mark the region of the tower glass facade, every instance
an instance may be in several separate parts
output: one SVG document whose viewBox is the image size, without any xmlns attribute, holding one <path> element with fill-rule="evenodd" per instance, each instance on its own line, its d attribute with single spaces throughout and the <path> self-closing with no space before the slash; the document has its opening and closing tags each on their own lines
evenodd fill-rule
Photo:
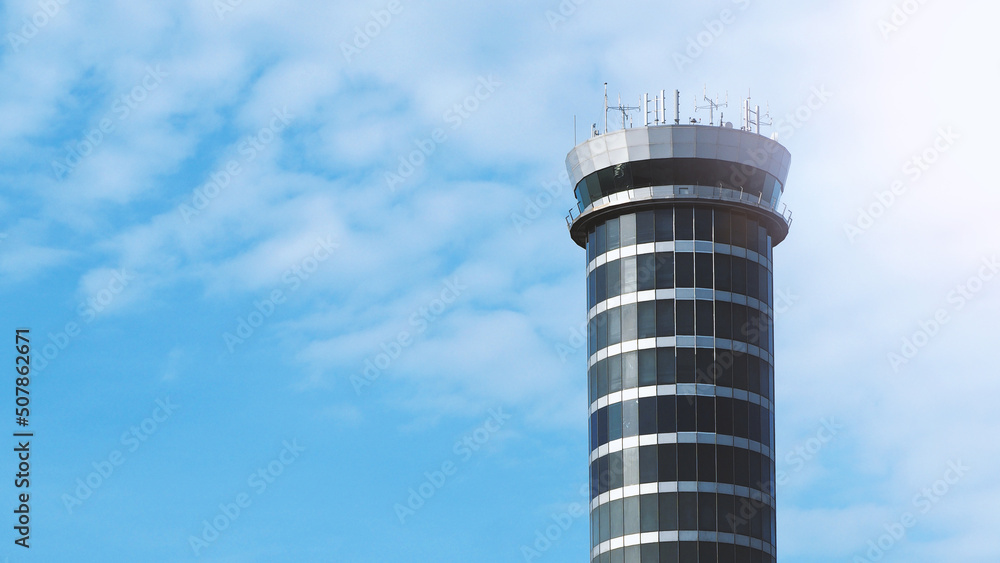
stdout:
<svg viewBox="0 0 1000 563">
<path fill-rule="evenodd" d="M 567 159 L 581 212 L 571 223 L 571 235 L 587 252 L 589 431 L 591 561 L 598 563 L 774 562 L 775 558 L 774 369 L 772 248 L 786 235 L 789 221 L 776 210 L 787 171 L 789 153 L 777 143 L 750 132 L 708 127 L 674 125 L 624 130 L 597 137 L 575 148 Z M 672 162 L 674 146 L 652 149 L 651 136 L 695 139 L 692 150 L 681 148 L 678 162 Z M 734 150 L 720 157 L 720 136 Z M 612 157 L 614 143 L 627 145 Z M 752 163 L 740 158 L 752 150 Z"/>
</svg>

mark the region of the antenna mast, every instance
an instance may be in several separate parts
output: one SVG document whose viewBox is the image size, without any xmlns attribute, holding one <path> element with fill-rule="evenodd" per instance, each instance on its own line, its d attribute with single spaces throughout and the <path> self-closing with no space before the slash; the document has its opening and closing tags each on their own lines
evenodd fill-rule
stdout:
<svg viewBox="0 0 1000 563">
<path fill-rule="evenodd" d="M 608 130 L 608 120 L 607 116 L 608 110 L 607 82 L 604 82 L 604 119 L 605 117 L 604 133 L 606 134 Z"/>
<path fill-rule="evenodd" d="M 760 127 L 762 124 L 766 126 L 772 126 L 773 122 L 769 113 L 769 104 L 766 104 L 766 109 L 763 115 L 766 121 L 762 121 L 762 116 L 759 105 L 755 105 L 751 110 L 751 99 L 748 91 L 748 96 L 743 102 L 743 117 L 744 125 L 743 130 L 755 132 L 760 135 Z"/>
<path fill-rule="evenodd" d="M 695 111 L 702 109 L 708 109 L 710 116 L 710 125 L 714 125 L 714 110 L 720 108 L 728 107 L 728 92 L 726 92 L 726 101 L 722 103 L 718 103 L 718 97 L 717 95 L 714 101 L 707 97 L 707 85 L 703 93 L 704 101 L 708 101 L 708 105 L 702 106 L 697 106 L 697 99 L 695 102 Z M 722 123 L 720 115 L 720 126 Z"/>
<path fill-rule="evenodd" d="M 642 109 L 642 106 L 627 106 L 622 104 L 620 94 L 618 98 L 618 105 L 615 107 L 608 107 L 607 96 L 605 92 L 605 133 L 607 133 L 608 121 L 607 113 L 612 110 L 621 112 L 622 118 L 622 127 L 623 129 L 631 126 L 632 122 L 631 116 L 629 112 Z"/>
</svg>

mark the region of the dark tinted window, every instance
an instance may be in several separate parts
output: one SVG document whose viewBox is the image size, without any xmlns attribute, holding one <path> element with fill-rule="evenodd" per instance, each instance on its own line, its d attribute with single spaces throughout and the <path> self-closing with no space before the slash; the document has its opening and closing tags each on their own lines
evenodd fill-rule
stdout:
<svg viewBox="0 0 1000 563">
<path fill-rule="evenodd" d="M 674 209 L 675 219 L 675 236 L 676 240 L 694 240 L 693 217 L 693 212 L 692 208 L 686 207 L 678 207 Z"/>
<path fill-rule="evenodd" d="M 713 231 L 712 210 L 707 208 L 696 208 L 694 211 L 694 236 L 695 240 L 711 241 Z"/>
<path fill-rule="evenodd" d="M 654 242 L 655 238 L 655 216 L 653 211 L 644 211 L 636 214 L 636 241 L 638 244 Z"/>
<path fill-rule="evenodd" d="M 694 288 L 694 253 L 682 252 L 675 253 L 676 270 L 675 279 L 676 287 L 687 288 Z"/>
<path fill-rule="evenodd" d="M 654 211 L 655 217 L 655 241 L 670 241 L 674 240 L 673 232 L 673 213 L 672 209 L 658 209 Z"/>
</svg>

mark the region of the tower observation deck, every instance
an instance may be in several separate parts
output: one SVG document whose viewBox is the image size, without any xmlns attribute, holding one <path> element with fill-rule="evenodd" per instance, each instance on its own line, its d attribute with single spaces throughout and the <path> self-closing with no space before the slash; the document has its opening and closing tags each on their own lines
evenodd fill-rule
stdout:
<svg viewBox="0 0 1000 563">
<path fill-rule="evenodd" d="M 587 251 L 590 514 L 592 563 L 775 562 L 774 368 L 772 250 L 788 233 L 792 217 L 779 209 L 791 155 L 781 144 L 754 131 L 748 119 L 745 128 L 678 123 L 674 122 L 599 133 L 570 150 L 566 162 L 578 205 L 567 218 L 572 239 Z"/>
</svg>

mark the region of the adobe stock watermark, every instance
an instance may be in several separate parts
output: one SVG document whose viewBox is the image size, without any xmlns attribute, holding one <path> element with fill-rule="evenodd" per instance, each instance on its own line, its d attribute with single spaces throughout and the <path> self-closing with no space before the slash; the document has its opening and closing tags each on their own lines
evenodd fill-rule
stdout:
<svg viewBox="0 0 1000 563">
<path fill-rule="evenodd" d="M 724 349 L 718 349 L 712 363 L 705 369 L 697 368 L 695 375 L 695 383 L 702 384 L 715 385 L 719 376 L 727 373 L 736 364 L 736 353 L 745 354 L 747 353 Z M 769 339 L 767 335 L 774 332 L 771 323 L 755 315 L 749 315 L 752 317 L 739 328 L 738 334 L 746 338 L 736 340 L 743 340 L 747 345 L 766 346 Z M 792 307 L 800 298 L 789 290 L 777 290 L 775 298 L 775 302 L 772 311 L 777 315 L 785 312 Z M 688 404 L 693 404 L 697 399 L 697 395 L 684 395 Z"/>
<path fill-rule="evenodd" d="M 577 502 L 573 502 L 568 505 L 565 510 L 554 512 L 549 515 L 550 522 L 543 528 L 535 529 L 534 540 L 530 545 L 522 544 L 520 549 L 522 556 L 527 563 L 540 558 L 554 546 L 568 532 L 575 522 L 589 515 L 589 499 L 590 487 L 588 483 L 580 486 L 579 494 L 584 500 Z"/>
<path fill-rule="evenodd" d="M 905 195 L 910 185 L 916 183 L 931 166 L 940 159 L 943 154 L 949 151 L 959 137 L 950 126 L 938 130 L 937 135 L 930 145 L 908 158 L 902 167 L 902 171 L 907 181 L 897 179 L 892 182 L 887 190 L 877 190 L 872 193 L 872 201 L 865 206 L 858 208 L 858 214 L 853 223 L 845 223 L 843 227 L 845 235 L 852 244 L 863 234 L 872 228 L 877 220 L 887 212 L 901 196 Z"/>
<path fill-rule="evenodd" d="M 821 425 L 814 435 L 798 446 L 794 448 L 784 457 L 784 461 L 793 465 L 791 472 L 796 473 L 802 470 L 807 462 L 813 460 L 824 447 L 835 438 L 843 426 L 836 423 L 833 418 L 825 419 L 821 419 Z M 741 498 L 740 507 L 735 513 L 727 515 L 726 520 L 730 530 L 735 531 L 749 526 L 754 517 L 763 509 L 770 506 L 761 499 Z M 776 469 L 774 481 L 758 481 L 756 488 L 760 491 L 774 497 L 778 486 L 782 486 L 790 480 L 790 473 L 780 469 Z"/>
<path fill-rule="evenodd" d="M 132 114 L 154 91 L 158 89 L 168 74 L 162 70 L 160 65 L 146 67 L 146 73 L 138 83 L 127 92 L 117 97 L 110 108 L 97 122 L 97 126 L 83 133 L 83 137 L 66 145 L 66 154 L 62 160 L 51 160 L 51 167 L 56 180 L 62 180 L 75 170 L 83 160 L 92 154 L 101 145 L 107 137 L 115 132 L 118 123 L 126 121 Z"/>
<path fill-rule="evenodd" d="M 261 127 L 255 134 L 247 136 L 234 145 L 241 158 L 231 158 L 218 169 L 209 174 L 209 181 L 192 191 L 190 203 L 186 202 L 179 205 L 178 210 L 186 223 L 190 223 L 192 217 L 197 216 L 209 206 L 243 171 L 244 167 L 256 159 L 268 146 L 272 144 L 291 123 L 294 118 L 287 107 L 272 109 L 272 115 L 268 125 Z"/>
<path fill-rule="evenodd" d="M 774 131 L 782 142 L 786 142 L 809 121 L 834 97 L 834 93 L 828 90 L 825 83 L 811 88 L 808 98 L 793 111 L 775 119 L 772 126 Z M 747 155 L 752 162 L 732 165 L 729 181 L 732 185 L 742 186 L 754 175 L 757 170 L 764 167 L 771 155 L 780 150 L 782 146 L 777 143 L 769 143 L 752 150 L 748 150 Z"/>
<path fill-rule="evenodd" d="M 443 280 L 444 286 L 436 297 L 413 311 L 407 319 L 413 330 L 401 330 L 394 338 L 380 344 L 381 351 L 366 359 L 360 374 L 352 374 L 350 380 L 356 394 L 360 396 L 363 389 L 373 384 L 414 342 L 414 337 L 425 332 L 433 322 L 441 318 L 458 299 L 467 288 L 456 275 Z"/>
<path fill-rule="evenodd" d="M 236 326 L 233 332 L 224 332 L 222 338 L 230 354 L 234 353 L 237 347 L 245 343 L 275 312 L 279 305 L 284 304 L 287 300 L 287 296 L 294 293 L 319 270 L 320 265 L 330 259 L 334 252 L 340 245 L 329 236 L 323 238 L 316 238 L 317 242 L 311 253 L 294 264 L 282 274 L 282 281 L 288 290 L 277 288 L 272 290 L 268 297 L 260 301 L 254 301 L 252 310 L 248 314 L 237 316 L 236 321 Z"/>
<path fill-rule="evenodd" d="M 905 539 L 908 530 L 915 527 L 918 522 L 918 516 L 927 514 L 963 479 L 971 469 L 960 460 L 948 461 L 948 467 L 943 476 L 919 491 L 912 500 L 913 510 L 903 511 L 897 519 L 883 526 L 884 532 L 874 539 L 867 542 L 868 549 L 863 557 L 856 554 L 851 563 L 874 563 L 882 560 L 888 552 Z"/>
<path fill-rule="evenodd" d="M 561 25 L 577 13 L 579 7 L 589 0 L 561 0 L 555 10 L 546 10 L 545 16 L 551 30 L 555 31 L 559 25 Z"/>
<path fill-rule="evenodd" d="M 403 12 L 404 7 L 399 0 L 390 0 L 385 8 L 371 11 L 371 18 L 364 25 L 354 27 L 355 33 L 350 43 L 342 40 L 340 47 L 343 57 L 348 64 L 352 63 L 354 58 L 369 46 L 373 40 L 377 37 L 391 24 L 395 17 Z"/>
<path fill-rule="evenodd" d="M 982 265 L 977 273 L 963 282 L 958 284 L 947 294 L 945 299 L 950 308 L 945 307 L 939 308 L 929 319 L 923 319 L 918 322 L 918 329 L 911 335 L 901 338 L 898 350 L 887 352 L 887 360 L 895 373 L 899 373 L 900 367 L 908 363 L 915 358 L 921 349 L 925 348 L 951 319 L 951 312 L 961 310 L 983 290 L 987 283 L 994 279 L 1000 271 L 1000 262 L 995 254 L 988 258 L 984 257 L 981 261 Z"/>
<path fill-rule="evenodd" d="M 903 0 L 905 1 L 893 5 L 891 12 L 888 18 L 882 18 L 877 21 L 878 28 L 884 40 L 888 42 L 891 34 L 897 32 L 910 21 L 910 18 L 916 14 L 928 0 Z"/>
<path fill-rule="evenodd" d="M 474 453 L 479 451 L 503 426 L 512 416 L 503 412 L 503 407 L 488 410 L 489 416 L 481 425 L 455 442 L 452 450 L 456 458 L 444 461 L 439 468 L 424 473 L 424 480 L 416 486 L 408 489 L 409 494 L 405 503 L 395 503 L 393 509 L 401 525 L 405 524 L 407 519 L 414 515 L 441 489 L 445 486 L 450 477 L 454 476 L 463 464 L 473 457 Z"/>
<path fill-rule="evenodd" d="M 213 8 L 220 21 L 224 21 L 225 17 L 229 14 L 236 11 L 236 9 L 244 4 L 245 0 L 213 0 Z"/>
<path fill-rule="evenodd" d="M 783 485 L 788 482 L 791 473 L 798 473 L 805 467 L 807 463 L 817 458 L 820 451 L 836 438 L 839 432 L 844 429 L 844 425 L 838 424 L 832 416 L 830 419 L 822 418 L 819 427 L 812 437 L 794 447 L 784 456 L 783 461 L 790 466 L 789 471 L 776 470 L 775 479 L 777 485 Z"/>
<path fill-rule="evenodd" d="M 702 21 L 704 29 L 693 36 L 688 36 L 686 46 L 683 51 L 674 51 L 672 58 L 678 71 L 683 71 L 686 66 L 691 64 L 705 52 L 724 32 L 726 27 L 736 22 L 738 13 L 746 10 L 751 4 L 751 0 L 732 0 L 733 4 L 737 5 L 738 11 L 734 12 L 731 8 L 723 8 L 714 19 Z"/>
<path fill-rule="evenodd" d="M 76 487 L 72 493 L 63 493 L 61 499 L 68 513 L 72 515 L 75 508 L 80 506 L 113 475 L 116 469 L 124 464 L 127 459 L 126 453 L 119 449 L 114 449 L 106 457 L 91 463 L 94 470 L 82 478 L 76 478 Z M 144 418 L 137 426 L 132 426 L 121 434 L 120 441 L 121 445 L 130 453 L 136 452 L 160 427 L 162 423 L 166 422 L 179 406 L 168 397 L 154 401 L 156 405 L 149 417 Z"/>
<path fill-rule="evenodd" d="M 413 140 L 414 149 L 398 159 L 398 165 L 394 171 L 386 171 L 383 175 L 390 192 L 395 192 L 397 187 L 413 176 L 418 169 L 424 165 L 429 157 L 434 154 L 440 145 L 448 140 L 448 132 L 442 127 L 437 127 L 431 131 L 427 137 Z M 473 92 L 454 104 L 443 112 L 442 118 L 452 131 L 456 131 L 476 112 L 480 109 L 482 103 L 490 99 L 502 84 L 491 74 L 485 76 L 479 76 Z"/>
<path fill-rule="evenodd" d="M 190 535 L 188 540 L 195 557 L 200 556 L 202 551 L 219 538 L 222 532 L 230 528 L 237 519 L 252 505 L 254 498 L 264 493 L 268 488 L 289 466 L 293 464 L 306 449 L 293 439 L 290 444 L 287 440 L 282 442 L 283 448 L 276 457 L 263 467 L 259 468 L 248 476 L 246 483 L 249 490 L 241 492 L 236 495 L 232 502 L 218 504 L 219 511 L 210 519 L 206 519 L 202 521 L 203 526 L 200 535 Z M 255 495 L 249 494 L 251 489 Z"/>
<path fill-rule="evenodd" d="M 542 211 L 553 205 L 559 196 L 570 187 L 570 181 L 568 173 L 564 171 L 554 180 L 544 181 L 541 188 L 533 197 L 525 198 L 525 205 L 523 213 L 511 213 L 511 221 L 518 233 L 523 234 L 526 226 L 538 219 L 542 215 Z"/>
<path fill-rule="evenodd" d="M 83 326 L 75 321 L 70 321 L 54 334 L 50 332 L 47 335 L 48 341 L 39 348 L 34 358 L 33 369 L 37 372 L 41 372 L 65 350 L 73 340 L 81 334 L 83 327 L 90 324 L 114 302 L 116 298 L 126 290 L 131 282 L 136 279 L 134 274 L 124 269 L 112 271 L 106 286 L 80 302 L 77 308 L 77 314 L 82 320 Z"/>
<path fill-rule="evenodd" d="M 63 12 L 63 8 L 71 0 L 39 0 L 38 9 L 29 17 L 22 18 L 22 25 L 15 31 L 7 33 L 7 39 L 10 49 L 16 54 L 33 39 L 57 16 Z"/>
</svg>

